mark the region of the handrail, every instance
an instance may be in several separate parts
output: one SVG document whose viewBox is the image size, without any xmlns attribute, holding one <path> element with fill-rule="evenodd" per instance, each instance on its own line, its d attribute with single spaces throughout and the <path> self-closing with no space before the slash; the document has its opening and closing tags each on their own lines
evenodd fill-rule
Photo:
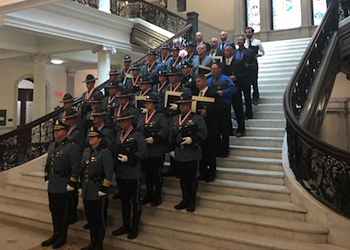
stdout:
<svg viewBox="0 0 350 250">
<path fill-rule="evenodd" d="M 350 205 L 349 201 L 350 181 L 350 153 L 322 141 L 304 127 L 299 122 L 300 115 L 306 103 L 313 86 L 313 81 L 319 70 L 331 41 L 333 36 L 337 36 L 338 22 L 338 7 L 334 0 L 330 5 L 321 23 L 317 28 L 303 56 L 291 78 L 288 84 L 284 95 L 283 106 L 287 124 L 287 135 L 288 153 L 290 166 L 294 173 L 296 178 L 306 190 L 321 202 L 329 207 L 338 213 L 350 218 Z M 322 69 L 332 71 L 330 74 L 336 75 L 339 69 Z M 329 96 L 321 97 L 327 105 Z M 323 88 L 330 87 L 325 85 Z M 319 122 L 316 119 L 314 123 Z"/>
<path fill-rule="evenodd" d="M 186 18 L 183 17 L 177 14 L 166 9 L 149 2 L 148 2 L 144 0 L 137 0 L 135 1 L 130 1 L 133 2 L 141 2 L 150 6 L 151 6 L 156 9 L 167 14 L 168 15 L 175 17 L 184 21 L 187 21 Z"/>
</svg>

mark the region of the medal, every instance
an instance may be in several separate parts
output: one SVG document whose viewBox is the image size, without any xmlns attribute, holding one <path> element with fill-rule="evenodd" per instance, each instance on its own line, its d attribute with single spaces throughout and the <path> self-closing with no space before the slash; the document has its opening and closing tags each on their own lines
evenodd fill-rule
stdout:
<svg viewBox="0 0 350 250">
<path fill-rule="evenodd" d="M 133 129 L 133 126 L 131 126 L 126 132 L 124 136 L 123 137 L 123 133 L 124 131 L 121 132 L 121 134 L 120 139 L 121 143 L 125 143 L 124 142 L 129 134 L 130 134 Z"/>
<path fill-rule="evenodd" d="M 156 110 L 154 110 L 151 114 L 149 118 L 148 117 L 148 112 L 146 113 L 145 118 L 145 125 L 149 124 L 149 123 L 154 116 L 155 116 L 156 112 Z"/>
</svg>

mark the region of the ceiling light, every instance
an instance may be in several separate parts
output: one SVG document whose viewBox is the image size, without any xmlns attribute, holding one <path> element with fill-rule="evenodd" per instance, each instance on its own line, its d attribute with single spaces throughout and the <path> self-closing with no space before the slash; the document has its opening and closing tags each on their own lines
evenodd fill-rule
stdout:
<svg viewBox="0 0 350 250">
<path fill-rule="evenodd" d="M 59 65 L 63 63 L 65 61 L 59 60 L 53 60 L 55 59 L 51 60 L 51 63 L 57 65 Z"/>
</svg>

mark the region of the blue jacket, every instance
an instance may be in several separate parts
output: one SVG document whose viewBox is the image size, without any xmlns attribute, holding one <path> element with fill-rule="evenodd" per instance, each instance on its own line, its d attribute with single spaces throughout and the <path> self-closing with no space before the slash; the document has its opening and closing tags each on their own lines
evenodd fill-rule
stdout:
<svg viewBox="0 0 350 250">
<path fill-rule="evenodd" d="M 219 99 L 225 107 L 226 106 L 230 106 L 232 101 L 231 100 L 232 95 L 237 92 L 237 89 L 235 85 L 229 77 L 221 74 L 217 77 L 214 78 L 214 76 L 210 77 L 207 81 L 207 85 L 210 89 L 212 81 L 213 82 L 226 82 L 228 83 L 228 87 L 226 90 L 222 90 L 223 94 L 223 97 L 219 97 Z"/>
</svg>

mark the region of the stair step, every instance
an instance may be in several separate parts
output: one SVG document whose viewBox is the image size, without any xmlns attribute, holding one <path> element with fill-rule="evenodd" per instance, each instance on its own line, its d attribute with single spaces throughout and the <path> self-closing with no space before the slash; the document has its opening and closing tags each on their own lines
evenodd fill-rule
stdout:
<svg viewBox="0 0 350 250">
<path fill-rule="evenodd" d="M 259 71 L 259 78 L 264 79 L 276 79 L 276 78 L 278 79 L 282 77 L 285 78 L 289 78 L 293 75 L 293 71 L 291 72 L 285 72 L 281 71 L 277 72 L 276 71 L 274 72 L 264 72 L 260 73 Z"/>
<path fill-rule="evenodd" d="M 269 128 L 251 127 L 247 127 L 245 131 L 245 136 L 249 136 L 264 137 L 278 137 L 283 138 L 285 133 L 285 129 L 283 128 Z M 235 127 L 234 129 L 236 129 Z"/>
<path fill-rule="evenodd" d="M 262 59 L 265 57 L 263 57 L 259 58 L 258 62 L 260 67 L 262 64 L 266 66 L 271 64 L 280 63 L 292 63 L 299 62 L 301 58 L 301 56 L 296 56 L 298 57 L 286 57 L 274 58 L 270 58 L 267 60 Z"/>
<path fill-rule="evenodd" d="M 204 181 L 199 181 L 198 191 L 205 192 L 221 194 L 232 195 L 246 197 L 264 199 L 270 200 L 285 201 L 290 201 L 290 192 L 287 188 L 283 186 L 254 183 L 236 181 L 217 179 L 214 182 L 208 183 Z M 165 187 L 174 188 L 180 188 L 179 179 L 172 177 L 165 177 L 164 184 Z"/>
<path fill-rule="evenodd" d="M 253 117 L 255 119 L 285 119 L 285 115 L 283 111 L 253 111 Z M 254 106 L 253 110 L 256 108 Z M 259 106 L 258 104 L 257 106 Z"/>
<path fill-rule="evenodd" d="M 271 96 L 267 97 L 261 96 L 259 99 L 259 104 L 270 103 L 283 103 L 283 97 L 281 96 Z"/>
<path fill-rule="evenodd" d="M 284 94 L 284 90 L 262 90 L 260 91 L 259 89 L 260 97 L 268 97 L 266 98 L 274 97 L 278 97 L 282 98 Z"/>
<path fill-rule="evenodd" d="M 229 168 L 250 169 L 263 170 L 270 171 L 274 171 L 283 172 L 282 160 L 278 159 L 273 159 L 254 157 L 232 156 L 230 156 L 226 158 L 217 158 L 217 165 L 222 168 Z"/>
<path fill-rule="evenodd" d="M 285 90 L 288 82 L 287 81 L 283 83 L 267 84 L 262 84 L 258 83 L 259 89 L 260 90 Z"/>
<path fill-rule="evenodd" d="M 252 183 L 256 183 L 274 185 L 280 186 L 284 185 L 284 173 L 282 172 L 274 171 L 249 169 L 229 168 L 225 168 L 217 167 L 216 175 L 218 179 L 243 182 Z"/>
<path fill-rule="evenodd" d="M 279 147 L 281 148 L 283 143 L 283 139 L 282 138 L 272 137 L 251 137 L 247 136 L 241 137 L 232 137 L 234 136 L 230 137 L 230 144 L 233 145 L 246 146 L 250 146 L 257 147 L 255 146 L 266 147 Z"/>
<path fill-rule="evenodd" d="M 245 126 L 248 127 L 253 127 L 270 128 L 285 128 L 286 124 L 286 123 L 285 119 L 257 119 L 253 118 L 245 121 Z"/>
<path fill-rule="evenodd" d="M 271 111 L 279 111 L 284 113 L 283 111 L 283 107 L 282 103 L 275 103 L 271 104 L 265 104 L 253 105 L 253 116 L 255 112 L 259 112 L 264 111 L 266 112 Z"/>
<path fill-rule="evenodd" d="M 243 146 L 239 145 L 230 145 L 230 151 L 229 155 L 232 156 L 247 156 L 256 157 L 267 158 L 282 159 L 282 148 L 266 147 Z"/>
<path fill-rule="evenodd" d="M 264 69 L 269 69 L 284 70 L 285 68 L 294 67 L 294 68 L 293 72 L 297 66 L 299 62 L 295 61 L 296 62 L 288 63 L 276 63 L 272 62 L 268 64 L 260 64 L 259 66 L 259 70 Z"/>
</svg>

